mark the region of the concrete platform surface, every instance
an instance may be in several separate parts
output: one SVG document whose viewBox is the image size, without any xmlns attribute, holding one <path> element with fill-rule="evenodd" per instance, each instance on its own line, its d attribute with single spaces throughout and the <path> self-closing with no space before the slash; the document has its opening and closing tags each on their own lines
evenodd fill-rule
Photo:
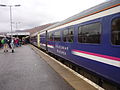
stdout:
<svg viewBox="0 0 120 90">
<path fill-rule="evenodd" d="M 27 46 L 21 46 L 23 47 L 16 48 L 15 53 L 11 53 L 11 51 L 7 52 L 9 53 L 4 53 L 3 50 L 0 50 L 0 90 L 74 90 L 63 78 L 59 76 L 59 74 L 54 71 L 45 61 L 41 59 L 39 55 L 38 55 L 32 50 L 30 46 L 26 45 Z"/>
<path fill-rule="evenodd" d="M 62 75 L 60 76 L 62 77 L 76 90 L 105 90 L 103 89 L 97 85 L 94 85 L 93 87 L 93 83 L 88 80 L 87 79 L 80 76 L 80 74 L 78 74 L 74 71 L 64 65 L 56 60 L 56 59 L 53 58 L 47 54 L 43 52 L 37 48 L 31 45 L 31 46 L 35 51 L 37 54 L 41 56 L 41 58 L 43 58 L 56 72 L 60 74 L 58 75 Z"/>
</svg>

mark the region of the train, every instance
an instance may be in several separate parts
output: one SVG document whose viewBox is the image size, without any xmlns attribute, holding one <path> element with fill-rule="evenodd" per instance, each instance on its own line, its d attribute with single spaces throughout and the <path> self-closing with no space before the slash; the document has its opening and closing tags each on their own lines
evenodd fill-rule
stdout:
<svg viewBox="0 0 120 90">
<path fill-rule="evenodd" d="M 32 35 L 30 39 L 30 42 L 37 47 L 49 53 L 53 54 L 53 56 L 57 56 L 58 58 L 62 58 L 67 65 L 71 67 L 77 71 L 84 76 L 88 77 L 90 79 L 99 85 L 107 90 L 120 90 L 120 0 L 110 0 L 95 6 L 79 13 L 66 19 L 51 26 L 47 28 Z"/>
</svg>

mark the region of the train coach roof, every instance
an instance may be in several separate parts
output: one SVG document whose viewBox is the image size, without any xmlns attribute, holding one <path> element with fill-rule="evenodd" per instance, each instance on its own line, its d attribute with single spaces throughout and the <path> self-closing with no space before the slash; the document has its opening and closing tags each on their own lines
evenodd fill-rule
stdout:
<svg viewBox="0 0 120 90">
<path fill-rule="evenodd" d="M 105 10 L 112 8 L 112 7 L 120 5 L 120 0 L 111 0 L 106 2 L 105 2 L 95 6 L 89 9 L 83 11 L 77 14 L 62 21 L 57 23 L 57 24 L 51 26 L 43 30 L 43 31 L 51 29 L 56 27 L 59 26 L 66 24 L 79 19 L 86 17 L 90 15 L 92 15 L 96 13 L 98 13 Z"/>
</svg>

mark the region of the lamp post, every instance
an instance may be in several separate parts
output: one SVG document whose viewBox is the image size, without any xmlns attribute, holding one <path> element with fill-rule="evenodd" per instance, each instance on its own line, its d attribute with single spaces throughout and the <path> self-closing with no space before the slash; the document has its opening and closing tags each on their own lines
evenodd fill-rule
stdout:
<svg viewBox="0 0 120 90">
<path fill-rule="evenodd" d="M 18 29 L 18 24 L 22 23 L 20 22 L 13 22 L 11 23 L 15 24 L 16 30 Z"/>
<path fill-rule="evenodd" d="M 12 36 L 12 7 L 18 7 L 22 5 L 8 5 L 0 4 L 1 7 L 9 7 L 10 9 L 10 21 L 11 33 L 11 38 Z"/>
</svg>

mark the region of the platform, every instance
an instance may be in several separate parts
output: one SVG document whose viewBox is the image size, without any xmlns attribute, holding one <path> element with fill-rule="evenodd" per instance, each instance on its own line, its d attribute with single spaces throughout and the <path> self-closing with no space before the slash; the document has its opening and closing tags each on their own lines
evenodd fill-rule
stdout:
<svg viewBox="0 0 120 90">
<path fill-rule="evenodd" d="M 57 60 L 44 52 L 37 48 L 31 45 L 31 46 L 36 53 L 42 58 L 44 59 L 42 60 L 45 60 L 56 72 L 62 77 L 76 90 L 105 90 L 93 82 L 89 80 L 83 76 L 79 74 L 65 65 L 61 63 Z"/>
<path fill-rule="evenodd" d="M 35 53 L 29 45 L 27 45 L 20 47 L 16 48 L 15 53 L 11 53 L 11 51 L 10 49 L 8 53 L 4 53 L 3 50 L 0 50 L 0 90 L 74 90 L 74 88 L 70 85 L 52 68 L 37 54 Z"/>
</svg>

